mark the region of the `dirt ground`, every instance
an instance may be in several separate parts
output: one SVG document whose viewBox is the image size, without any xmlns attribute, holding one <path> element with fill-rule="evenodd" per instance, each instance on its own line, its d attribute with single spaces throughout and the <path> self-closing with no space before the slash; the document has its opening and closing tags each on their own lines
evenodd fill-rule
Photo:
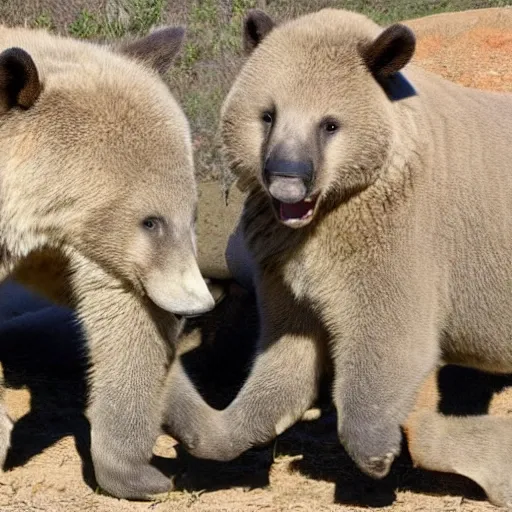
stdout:
<svg viewBox="0 0 512 512">
<path fill-rule="evenodd" d="M 477 486 L 464 478 L 413 469 L 406 449 L 384 482 L 375 482 L 362 477 L 342 450 L 336 437 L 336 421 L 327 399 L 321 403 L 323 412 L 319 420 L 298 425 L 283 434 L 271 446 L 251 451 L 232 463 L 218 463 L 196 460 L 189 456 L 169 437 L 160 436 L 155 451 L 163 468 L 174 476 L 176 489 L 162 502 L 130 502 L 105 496 L 97 491 L 88 452 L 88 425 L 83 415 L 85 390 L 81 352 L 81 339 L 70 312 L 31 298 L 29 313 L 22 290 L 4 284 L 0 289 L 0 314 L 9 321 L 0 322 L 0 358 L 4 363 L 8 390 L 6 398 L 8 409 L 16 421 L 6 472 L 0 476 L 0 512 L 39 511 L 64 512 L 179 511 L 188 509 L 198 511 L 349 511 L 363 506 L 382 507 L 398 512 L 415 511 L 447 511 L 481 512 L 494 509 Z M 428 69 L 466 85 L 498 90 L 512 90 L 512 7 L 438 15 L 408 22 L 420 38 L 415 60 Z M 253 297 L 236 290 L 216 311 L 190 326 L 189 339 L 202 339 L 201 346 L 182 357 L 211 404 L 223 406 L 231 399 L 243 377 L 256 331 Z M 512 414 L 512 391 L 506 389 L 512 379 L 496 378 L 457 368 L 447 368 L 440 373 L 441 410 L 455 413 L 481 413 L 486 411 L 493 393 L 490 409 L 493 414 Z M 425 393 L 433 407 L 436 397 L 433 381 Z M 232 319 L 227 327 L 220 319 L 227 315 Z"/>
</svg>

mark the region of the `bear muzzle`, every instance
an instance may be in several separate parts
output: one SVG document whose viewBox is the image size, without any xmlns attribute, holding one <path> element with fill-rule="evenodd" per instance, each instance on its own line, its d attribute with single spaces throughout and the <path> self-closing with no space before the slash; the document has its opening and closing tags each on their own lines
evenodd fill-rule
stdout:
<svg viewBox="0 0 512 512">
<path fill-rule="evenodd" d="M 207 312 L 213 309 L 215 305 L 215 301 L 200 271 L 196 261 L 188 261 L 160 271 L 155 271 L 147 278 L 145 286 L 147 295 L 156 305 L 165 310 L 180 316 L 196 316 Z"/>
<path fill-rule="evenodd" d="M 314 174 L 314 167 L 312 161 L 308 160 L 304 161 L 299 161 L 269 157 L 265 162 L 264 173 L 264 178 L 270 193 L 276 199 L 285 203 L 295 203 L 303 200 L 307 195 L 312 185 Z"/>
<path fill-rule="evenodd" d="M 291 227 L 302 227 L 312 221 L 318 195 L 311 195 L 314 178 L 314 167 L 312 161 L 308 160 L 302 161 L 268 158 L 265 163 L 264 174 L 264 181 L 268 191 L 273 200 L 274 210 L 278 218 L 282 223 Z"/>
</svg>

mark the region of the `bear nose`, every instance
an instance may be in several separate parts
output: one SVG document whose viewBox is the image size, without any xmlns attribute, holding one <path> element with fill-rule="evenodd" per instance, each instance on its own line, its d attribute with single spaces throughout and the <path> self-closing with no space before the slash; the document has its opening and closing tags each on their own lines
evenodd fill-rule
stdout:
<svg viewBox="0 0 512 512">
<path fill-rule="evenodd" d="M 313 176 L 313 165 L 311 161 L 304 161 L 268 158 L 265 164 L 264 173 L 265 184 L 271 196 L 278 201 L 285 203 L 298 203 L 306 198 L 312 186 Z"/>
<path fill-rule="evenodd" d="M 269 158 L 266 160 L 264 170 L 265 178 L 268 184 L 273 178 L 294 178 L 302 180 L 304 183 L 309 185 L 313 179 L 314 168 L 311 160 L 300 161 L 275 158 Z"/>
</svg>

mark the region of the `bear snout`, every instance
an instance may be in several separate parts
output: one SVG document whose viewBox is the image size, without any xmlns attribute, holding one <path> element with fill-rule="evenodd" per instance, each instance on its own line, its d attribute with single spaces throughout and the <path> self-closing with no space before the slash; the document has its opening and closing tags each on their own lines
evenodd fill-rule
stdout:
<svg viewBox="0 0 512 512">
<path fill-rule="evenodd" d="M 312 161 L 308 160 L 293 160 L 271 157 L 265 161 L 264 172 L 264 180 L 271 194 L 277 199 L 283 202 L 291 203 L 303 200 L 307 195 L 311 188 L 314 175 L 314 167 Z M 276 197 L 274 193 L 279 195 L 281 197 Z"/>
<path fill-rule="evenodd" d="M 283 203 L 291 204 L 301 202 L 307 195 L 307 189 L 303 181 L 299 178 L 277 177 L 270 180 L 270 183 L 268 188 L 269 192 L 273 198 Z"/>
<path fill-rule="evenodd" d="M 215 305 L 215 301 L 206 283 L 201 274 L 196 262 L 195 261 L 186 265 L 168 268 L 164 271 L 154 271 L 146 281 L 146 292 L 149 297 L 156 305 L 165 310 L 180 316 L 196 316 L 207 312 L 213 309 Z"/>
</svg>

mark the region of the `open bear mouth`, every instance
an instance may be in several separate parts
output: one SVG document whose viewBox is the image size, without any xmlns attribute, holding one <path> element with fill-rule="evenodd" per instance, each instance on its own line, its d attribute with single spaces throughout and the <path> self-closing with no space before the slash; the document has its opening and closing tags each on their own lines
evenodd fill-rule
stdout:
<svg viewBox="0 0 512 512">
<path fill-rule="evenodd" d="M 283 224 L 294 227 L 301 227 L 307 224 L 312 220 L 318 199 L 318 195 L 316 195 L 294 203 L 286 203 L 273 198 L 274 209 L 279 219 Z"/>
</svg>

